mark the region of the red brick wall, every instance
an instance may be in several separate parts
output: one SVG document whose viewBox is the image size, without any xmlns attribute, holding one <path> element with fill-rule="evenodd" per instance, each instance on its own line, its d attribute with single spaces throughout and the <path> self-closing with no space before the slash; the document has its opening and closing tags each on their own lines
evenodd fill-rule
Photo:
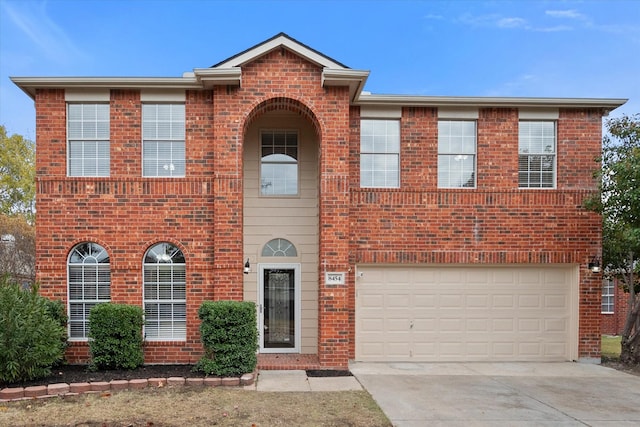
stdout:
<svg viewBox="0 0 640 427">
<path fill-rule="evenodd" d="M 480 109 L 478 124 L 478 163 L 477 189 L 437 189 L 437 159 L 436 136 L 437 114 L 430 108 L 404 108 L 402 118 L 402 173 L 400 189 L 360 189 L 358 168 L 359 124 L 355 114 L 351 122 L 351 201 L 350 206 L 352 257 L 353 263 L 403 263 L 407 264 L 434 263 L 485 264 L 566 263 L 580 265 L 580 327 L 579 358 L 598 358 L 600 349 L 600 275 L 594 275 L 585 267 L 588 260 L 601 248 L 600 217 L 582 208 L 582 201 L 596 189 L 592 174 L 595 164 L 594 159 L 600 150 L 601 128 L 597 112 L 587 111 L 561 110 L 558 122 L 558 188 L 541 190 L 518 189 L 518 111 L 514 109 Z"/>
<path fill-rule="evenodd" d="M 479 264 L 572 263 L 580 266 L 580 357 L 598 357 L 600 328 L 600 278 L 585 269 L 589 259 L 600 252 L 600 217 L 581 208 L 582 201 L 595 189 L 592 173 L 601 138 L 600 111 L 561 109 L 558 124 L 558 189 L 546 190 L 521 190 L 517 189 L 518 109 L 509 108 L 482 108 L 478 117 L 478 189 L 446 190 L 437 189 L 437 109 L 408 107 L 402 110 L 401 189 L 359 189 L 359 108 L 350 106 L 347 87 L 323 88 L 320 69 L 283 48 L 243 66 L 242 87 L 222 87 L 186 93 L 187 175 L 178 179 L 141 178 L 141 93 L 133 90 L 111 90 L 111 178 L 66 178 L 66 110 L 63 90 L 38 90 L 36 97 L 37 129 L 37 273 L 43 295 L 66 301 L 66 259 L 74 244 L 92 240 L 107 248 L 111 256 L 113 302 L 142 304 L 142 259 L 149 246 L 161 241 L 173 242 L 184 251 L 187 264 L 187 342 L 145 343 L 146 363 L 193 363 L 202 354 L 198 330 L 197 310 L 204 299 L 243 299 L 242 136 L 252 120 L 264 111 L 283 109 L 298 112 L 313 123 L 320 137 L 320 195 L 319 360 L 324 366 L 345 367 L 354 354 L 354 276 L 349 273 L 347 286 L 324 286 L 324 271 L 348 271 L 357 263 L 466 263 Z M 73 344 L 68 352 L 72 361 L 87 360 L 86 344 Z"/>
</svg>

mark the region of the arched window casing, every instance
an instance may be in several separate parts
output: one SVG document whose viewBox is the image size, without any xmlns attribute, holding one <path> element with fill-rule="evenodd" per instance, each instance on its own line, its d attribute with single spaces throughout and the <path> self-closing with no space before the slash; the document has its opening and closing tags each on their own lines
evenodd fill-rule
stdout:
<svg viewBox="0 0 640 427">
<path fill-rule="evenodd" d="M 276 238 L 271 240 L 264 245 L 262 251 L 261 255 L 264 257 L 297 257 L 297 250 L 295 246 L 289 241 L 285 239 L 280 238 Z"/>
<path fill-rule="evenodd" d="M 111 283 L 109 254 L 101 245 L 91 242 L 84 242 L 75 246 L 70 253 L 68 261 L 68 291 L 69 317 L 68 324 L 69 338 L 81 340 L 88 338 L 89 324 L 89 315 L 91 308 L 99 303 L 110 302 L 110 287 Z"/>
<path fill-rule="evenodd" d="M 186 265 L 184 256 L 180 249 L 171 243 L 163 242 L 152 246 L 145 255 L 143 265 L 144 277 L 143 294 L 145 317 L 145 340 L 186 340 Z"/>
</svg>

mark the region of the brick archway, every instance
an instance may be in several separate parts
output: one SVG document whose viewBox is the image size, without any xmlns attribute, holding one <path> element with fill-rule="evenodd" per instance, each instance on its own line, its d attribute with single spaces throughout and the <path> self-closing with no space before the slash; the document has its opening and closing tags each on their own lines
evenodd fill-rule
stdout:
<svg viewBox="0 0 640 427">
<path fill-rule="evenodd" d="M 251 125 L 257 118 L 269 112 L 278 111 L 287 111 L 299 114 L 310 122 L 313 126 L 319 141 L 321 140 L 322 130 L 322 126 L 313 110 L 301 101 L 287 97 L 275 97 L 263 101 L 257 104 L 250 112 L 247 116 L 244 122 L 242 135 L 244 136 Z"/>
</svg>

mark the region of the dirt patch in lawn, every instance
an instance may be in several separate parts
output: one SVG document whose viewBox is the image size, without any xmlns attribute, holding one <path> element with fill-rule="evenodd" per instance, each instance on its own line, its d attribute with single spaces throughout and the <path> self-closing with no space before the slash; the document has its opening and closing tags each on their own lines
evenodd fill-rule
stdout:
<svg viewBox="0 0 640 427">
<path fill-rule="evenodd" d="M 640 376 L 640 364 L 636 365 L 626 365 L 620 362 L 617 357 L 613 358 L 609 357 L 602 357 L 602 362 L 600 363 L 604 366 L 624 372 L 633 375 Z"/>
</svg>

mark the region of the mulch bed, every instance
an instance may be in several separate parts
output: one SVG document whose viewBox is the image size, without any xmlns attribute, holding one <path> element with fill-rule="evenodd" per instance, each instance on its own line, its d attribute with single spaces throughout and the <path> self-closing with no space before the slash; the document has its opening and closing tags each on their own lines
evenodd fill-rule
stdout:
<svg viewBox="0 0 640 427">
<path fill-rule="evenodd" d="M 24 387 L 53 384 L 58 383 L 68 383 L 99 382 L 103 381 L 140 379 L 157 378 L 182 377 L 186 378 L 193 377 L 204 377 L 203 373 L 193 372 L 194 365 L 147 365 L 131 370 L 124 369 L 116 370 L 104 370 L 92 372 L 88 370 L 86 365 L 62 365 L 52 369 L 52 373 L 50 376 L 36 380 L 19 382 L 8 384 L 0 383 L 0 388 L 9 387 Z"/>
</svg>

